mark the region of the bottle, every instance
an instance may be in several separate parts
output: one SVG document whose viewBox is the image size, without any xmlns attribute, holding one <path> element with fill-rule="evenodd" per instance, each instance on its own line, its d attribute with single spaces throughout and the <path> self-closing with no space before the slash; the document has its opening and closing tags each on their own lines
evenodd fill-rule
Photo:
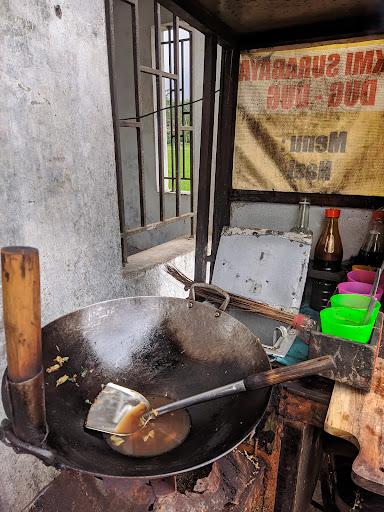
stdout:
<svg viewBox="0 0 384 512">
<path fill-rule="evenodd" d="M 300 233 L 308 235 L 312 235 L 312 231 L 309 228 L 309 215 L 310 203 L 307 198 L 303 198 L 299 203 L 299 208 L 297 220 L 295 226 L 290 230 L 293 232 Z"/>
<path fill-rule="evenodd" d="M 319 239 L 315 248 L 314 259 L 314 269 L 321 270 L 334 271 L 336 272 L 340 270 L 343 256 L 343 249 L 338 226 L 338 220 L 340 216 L 340 210 L 332 208 L 325 210 L 326 224 Z"/>
<path fill-rule="evenodd" d="M 321 276 L 312 278 L 312 288 L 310 300 L 310 307 L 316 311 L 320 311 L 328 306 L 329 300 L 335 291 L 338 281 L 334 276 L 327 279 L 327 273 L 336 272 L 340 270 L 343 256 L 343 250 L 338 227 L 338 221 L 340 214 L 340 210 L 336 209 L 325 209 L 326 224 L 315 247 L 314 262 L 313 266 L 314 270 L 326 271 Z"/>
<path fill-rule="evenodd" d="M 369 225 L 368 232 L 357 256 L 357 261 L 359 264 L 368 265 L 375 267 L 380 267 L 384 258 L 384 211 L 380 210 L 377 210 L 372 213 L 372 217 Z"/>
</svg>

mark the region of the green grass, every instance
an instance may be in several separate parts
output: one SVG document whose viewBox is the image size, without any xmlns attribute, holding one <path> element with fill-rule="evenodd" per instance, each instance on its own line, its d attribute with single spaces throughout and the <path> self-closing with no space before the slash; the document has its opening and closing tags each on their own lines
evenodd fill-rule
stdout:
<svg viewBox="0 0 384 512">
<path fill-rule="evenodd" d="M 185 143 L 184 150 L 184 156 L 183 153 L 183 148 L 180 144 L 179 160 L 180 159 L 179 165 L 180 169 L 180 177 L 182 176 L 183 162 L 184 157 L 185 176 L 189 178 L 190 176 L 190 145 Z M 167 147 L 168 155 L 168 171 L 167 176 L 172 176 L 172 171 L 171 150 L 171 146 L 169 143 Z M 185 191 L 190 192 L 190 181 L 185 179 L 180 178 L 180 185 L 181 191 Z M 169 184 L 169 187 L 171 187 L 171 181 L 167 180 Z"/>
</svg>

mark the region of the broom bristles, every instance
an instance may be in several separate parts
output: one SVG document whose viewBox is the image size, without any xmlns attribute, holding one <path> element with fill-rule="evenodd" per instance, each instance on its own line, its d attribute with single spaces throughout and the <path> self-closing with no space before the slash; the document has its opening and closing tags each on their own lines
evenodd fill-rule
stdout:
<svg viewBox="0 0 384 512">
<path fill-rule="evenodd" d="M 228 292 L 230 299 L 230 305 L 235 308 L 245 311 L 256 313 L 269 318 L 274 319 L 280 322 L 291 325 L 293 324 L 296 315 L 288 312 L 239 295 Z M 166 264 L 166 272 L 185 286 L 185 290 L 188 290 L 194 282 L 173 265 Z M 223 300 L 222 296 L 213 290 L 201 289 L 197 288 L 195 291 L 197 296 L 210 301 L 216 304 L 221 304 Z"/>
</svg>

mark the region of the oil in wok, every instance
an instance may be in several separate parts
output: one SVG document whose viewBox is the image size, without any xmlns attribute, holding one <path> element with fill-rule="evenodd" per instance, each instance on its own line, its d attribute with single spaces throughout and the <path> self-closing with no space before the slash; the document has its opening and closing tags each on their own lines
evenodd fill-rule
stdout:
<svg viewBox="0 0 384 512">
<path fill-rule="evenodd" d="M 189 414 L 184 410 L 179 410 L 158 417 L 150 421 L 139 430 L 132 434 L 124 437 L 113 435 L 107 435 L 106 440 L 110 447 L 116 451 L 125 455 L 139 457 L 151 457 L 165 453 L 175 448 L 184 442 L 189 433 L 191 426 Z M 153 396 L 148 398 L 152 409 L 156 408 L 174 401 L 166 397 Z M 121 425 L 122 431 L 126 425 Z"/>
</svg>

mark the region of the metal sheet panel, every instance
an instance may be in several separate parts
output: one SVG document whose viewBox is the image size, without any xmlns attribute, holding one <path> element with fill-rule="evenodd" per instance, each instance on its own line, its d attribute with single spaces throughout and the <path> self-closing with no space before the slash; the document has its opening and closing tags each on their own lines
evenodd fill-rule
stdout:
<svg viewBox="0 0 384 512">
<path fill-rule="evenodd" d="M 283 232 L 266 229 L 253 229 L 234 227 L 226 227 L 223 231 L 219 244 L 212 282 L 228 291 L 245 296 L 249 298 L 293 312 L 297 312 L 300 306 L 304 289 L 312 240 L 310 236 L 288 232 Z"/>
</svg>

